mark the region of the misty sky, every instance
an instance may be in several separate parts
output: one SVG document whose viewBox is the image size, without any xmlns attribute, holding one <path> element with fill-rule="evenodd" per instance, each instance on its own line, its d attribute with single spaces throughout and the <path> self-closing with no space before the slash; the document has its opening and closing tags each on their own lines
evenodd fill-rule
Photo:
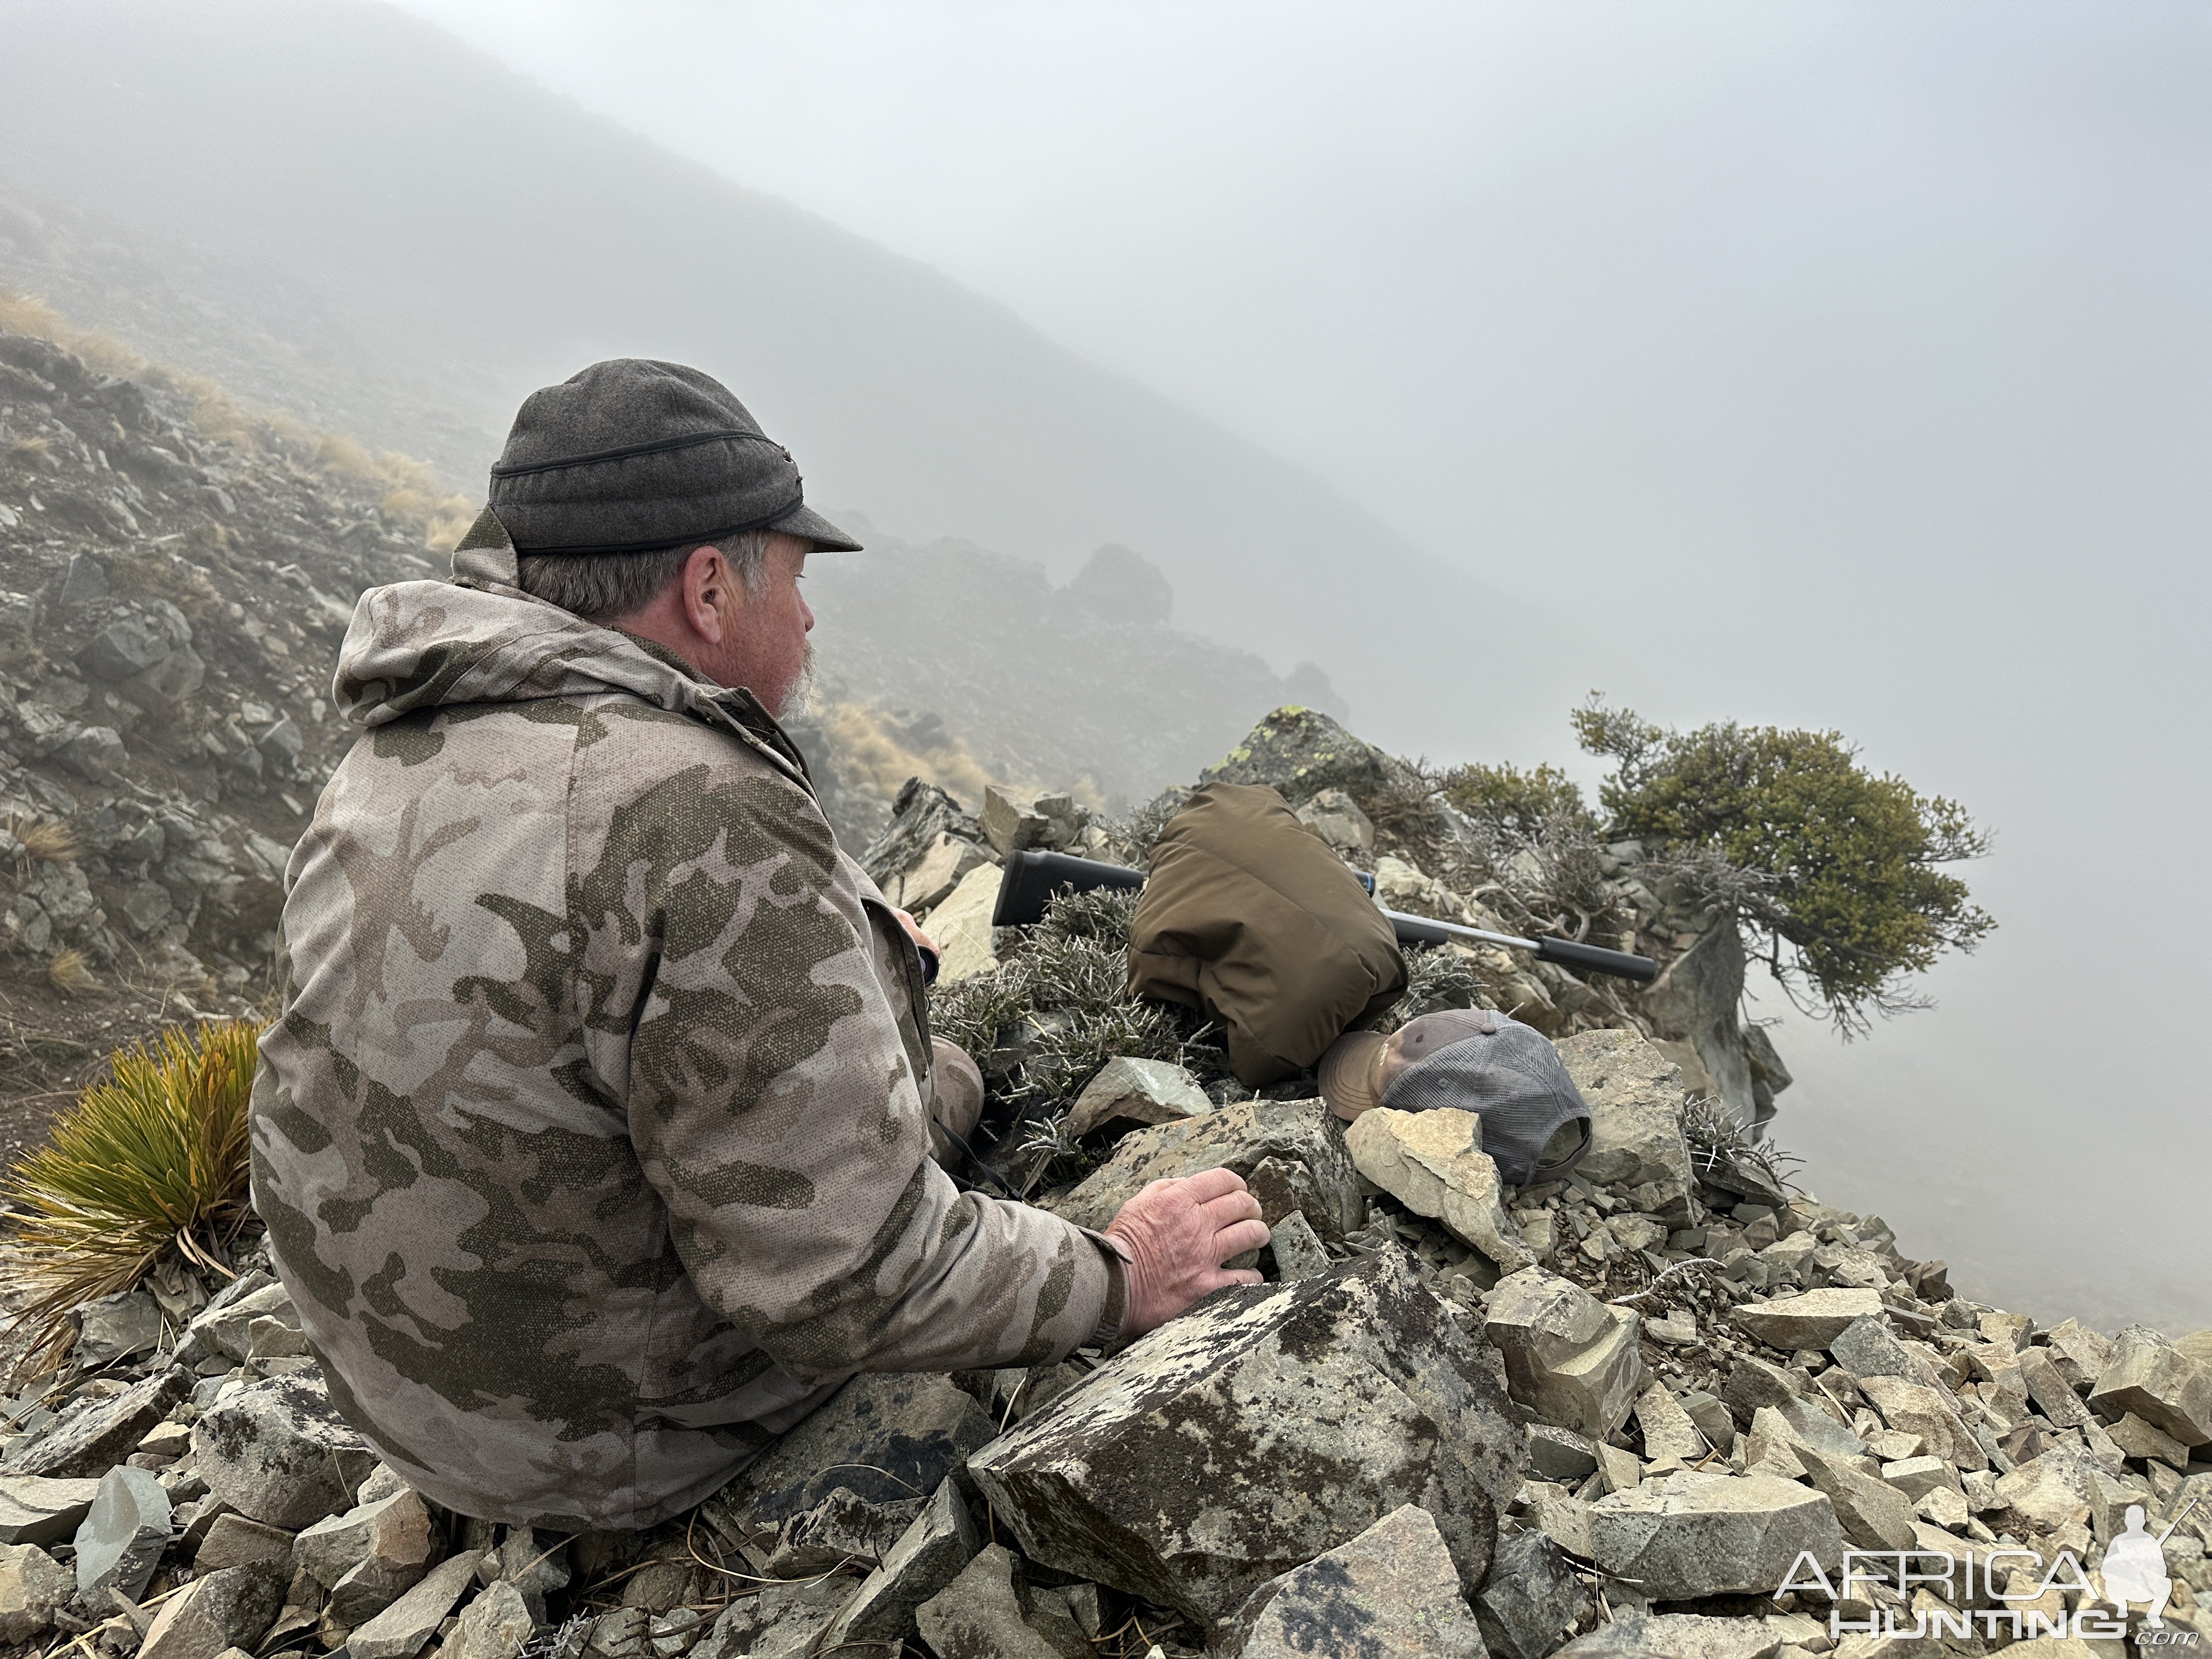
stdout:
<svg viewBox="0 0 2212 1659">
<path fill-rule="evenodd" d="M 1985 950 L 1934 976 L 1943 1005 L 1847 1048 L 1800 1024 L 1784 1041 L 1801 1078 L 1782 1122 L 1823 1198 L 1887 1213 L 1911 1249 L 1950 1256 L 1966 1288 L 2056 1317 L 2075 1309 L 2211 1324 L 2212 1103 L 2192 1053 L 2205 978 L 2203 680 L 2212 289 L 2212 12 L 2181 4 L 1337 4 L 584 3 L 582 0 L 405 0 L 406 8 L 646 136 L 939 267 L 1076 348 L 1306 465 L 1437 554 L 1551 606 L 1605 690 L 1657 717 L 1835 726 L 1922 788 L 1960 798 L 1998 833 L 1997 855 L 1967 872 L 2002 927 Z M 1464 754 L 1483 757 L 1480 618 L 1471 617 Z"/>
</svg>

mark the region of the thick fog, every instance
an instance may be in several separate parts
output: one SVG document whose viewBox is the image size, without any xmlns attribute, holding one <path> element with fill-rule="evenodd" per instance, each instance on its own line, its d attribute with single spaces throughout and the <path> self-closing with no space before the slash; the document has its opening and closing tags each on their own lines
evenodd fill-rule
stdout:
<svg viewBox="0 0 2212 1659">
<path fill-rule="evenodd" d="M 520 393 L 600 355 L 686 356 L 728 377 L 806 467 L 810 497 L 914 541 L 957 535 L 1066 568 L 1102 540 L 1141 547 L 1174 575 L 1179 621 L 1290 666 L 1313 657 L 1334 675 L 1362 735 L 1407 753 L 1574 764 L 1567 708 L 1592 687 L 1655 718 L 1838 727 L 1879 768 L 1964 803 L 1996 834 L 1995 855 L 1964 871 L 2001 929 L 1927 981 L 1942 1005 L 1848 1045 L 1795 1015 L 1778 1036 L 1797 1077 L 1777 1127 L 1822 1199 L 1885 1214 L 1911 1255 L 1948 1256 L 1963 1291 L 2052 1318 L 2211 1325 L 2212 1112 L 2196 1049 L 2207 933 L 2202 624 L 2209 595 L 2212 15 L 2183 4 L 1519 5 L 713 3 L 372 0 L 11 0 L 0 9 L 0 192 L 28 191 L 39 236 L 0 242 L 0 274 L 252 392 L 477 478 Z"/>
<path fill-rule="evenodd" d="M 1912 1238 L 2024 1305 L 2211 1321 L 2212 1096 L 2192 1055 L 2203 989 L 2207 554 L 2212 19 L 2196 5 L 602 5 L 410 0 L 410 8 L 626 125 L 934 264 L 1073 344 L 1304 464 L 1425 547 L 1587 629 L 1557 647 L 1594 684 L 1656 716 L 1832 725 L 1919 787 L 1962 798 L 1999 836 L 1972 883 L 2003 925 L 1983 951 L 1933 976 L 1941 1006 L 1845 1048 L 1801 1022 L 1786 1044 L 1802 1074 L 1781 1126 L 1834 1200 L 1880 1207 Z M 1468 700 L 1459 744 L 1486 753 L 1480 698 Z"/>
</svg>

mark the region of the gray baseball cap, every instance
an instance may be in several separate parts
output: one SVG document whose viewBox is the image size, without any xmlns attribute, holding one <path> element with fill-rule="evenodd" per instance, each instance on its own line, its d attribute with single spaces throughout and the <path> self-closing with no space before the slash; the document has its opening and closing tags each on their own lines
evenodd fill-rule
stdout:
<svg viewBox="0 0 2212 1659">
<path fill-rule="evenodd" d="M 489 505 L 519 554 L 649 552 L 762 528 L 808 539 L 819 550 L 859 550 L 861 545 L 804 504 L 801 477 L 787 450 L 767 437 L 746 409 L 720 381 L 693 368 L 652 360 L 616 359 L 592 364 L 565 381 L 534 392 L 523 403 L 490 477 Z"/>
<path fill-rule="evenodd" d="M 1591 1143 L 1591 1115 L 1552 1043 L 1534 1029 L 1492 1010 L 1446 1010 L 1422 1016 L 1387 1036 L 1370 1032 L 1347 1032 L 1321 1058 L 1319 1074 L 1322 1094 L 1335 1115 L 1348 1121 L 1375 1105 L 1408 1112 L 1449 1107 L 1476 1113 L 1482 1121 L 1482 1147 L 1510 1185 L 1524 1186 L 1562 1177 L 1586 1153 Z"/>
</svg>

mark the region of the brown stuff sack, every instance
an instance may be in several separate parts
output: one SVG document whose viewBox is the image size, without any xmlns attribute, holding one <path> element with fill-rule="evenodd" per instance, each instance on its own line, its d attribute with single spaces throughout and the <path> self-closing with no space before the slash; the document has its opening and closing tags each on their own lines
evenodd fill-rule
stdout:
<svg viewBox="0 0 2212 1659">
<path fill-rule="evenodd" d="M 1218 783 L 1201 787 L 1166 825 L 1151 852 L 1149 878 L 1134 915 L 1128 955 L 1131 993 L 1196 1007 L 1224 1026 L 1232 1068 L 1246 1086 L 1259 1087 L 1310 1067 L 1347 1025 L 1394 1001 L 1407 983 L 1405 965 L 1389 922 L 1336 854 L 1297 820 L 1271 787 Z"/>
</svg>

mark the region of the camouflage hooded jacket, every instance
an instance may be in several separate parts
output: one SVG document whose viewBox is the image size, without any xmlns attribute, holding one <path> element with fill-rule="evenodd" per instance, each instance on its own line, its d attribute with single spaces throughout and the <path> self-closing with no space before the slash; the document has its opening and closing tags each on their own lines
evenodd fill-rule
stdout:
<svg viewBox="0 0 2212 1659">
<path fill-rule="evenodd" d="M 852 1373 L 1039 1364 L 1109 1335 L 1121 1314 L 1120 1271 L 1095 1237 L 1037 1210 L 957 1190 L 928 1156 L 929 1048 L 918 958 L 875 886 L 836 846 L 787 738 L 750 696 L 706 684 L 629 635 L 592 625 L 520 592 L 505 547 L 457 554 L 455 582 L 405 582 L 363 595 L 340 655 L 338 703 L 367 727 L 324 793 L 287 873 L 285 1012 L 264 1039 L 252 1106 L 252 1195 L 337 1405 L 425 1495 L 468 1516 L 565 1528 L 647 1526 L 702 1501 Z"/>
</svg>

